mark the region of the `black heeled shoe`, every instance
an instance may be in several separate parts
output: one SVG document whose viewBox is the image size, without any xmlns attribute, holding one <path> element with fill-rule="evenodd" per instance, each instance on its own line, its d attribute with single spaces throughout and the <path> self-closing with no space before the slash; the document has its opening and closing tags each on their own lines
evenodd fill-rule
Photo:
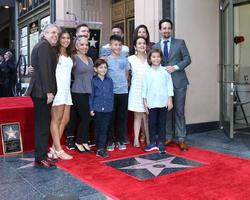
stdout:
<svg viewBox="0 0 250 200">
<path fill-rule="evenodd" d="M 80 153 L 84 153 L 85 151 L 85 149 L 83 145 L 75 143 L 76 150 Z"/>
</svg>

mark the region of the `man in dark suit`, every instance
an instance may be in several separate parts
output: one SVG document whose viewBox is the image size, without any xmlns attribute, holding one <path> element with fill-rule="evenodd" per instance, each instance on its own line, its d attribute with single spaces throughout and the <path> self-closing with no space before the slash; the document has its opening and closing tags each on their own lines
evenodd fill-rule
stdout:
<svg viewBox="0 0 250 200">
<path fill-rule="evenodd" d="M 48 138 L 50 131 L 50 122 L 51 104 L 53 100 L 56 93 L 56 80 L 55 73 L 57 62 L 57 56 L 54 47 L 57 43 L 58 39 L 59 29 L 56 25 L 52 24 L 48 24 L 44 29 L 41 35 L 41 39 L 35 46 L 32 51 L 31 58 L 31 64 L 34 69 L 31 79 L 27 94 L 31 96 L 34 104 L 35 116 L 35 167 L 46 168 L 56 168 L 55 164 L 47 158 Z"/>
<path fill-rule="evenodd" d="M 185 68 L 191 63 L 191 59 L 188 50 L 184 41 L 180 39 L 176 39 L 171 36 L 173 25 L 171 20 L 167 19 L 162 19 L 159 23 L 159 28 L 161 36 L 161 41 L 157 43 L 152 47 L 154 48 L 162 50 L 164 56 L 163 57 L 162 65 L 166 67 L 166 69 L 171 75 L 174 87 L 174 95 L 173 99 L 174 105 L 174 109 L 168 112 L 167 116 L 166 135 L 166 140 L 165 145 L 168 146 L 173 142 L 174 136 L 176 136 L 178 141 L 178 145 L 180 149 L 184 151 L 188 150 L 188 146 L 185 143 L 186 132 L 185 115 L 184 111 L 185 109 L 185 103 L 187 87 L 189 83 L 185 72 Z"/>
</svg>

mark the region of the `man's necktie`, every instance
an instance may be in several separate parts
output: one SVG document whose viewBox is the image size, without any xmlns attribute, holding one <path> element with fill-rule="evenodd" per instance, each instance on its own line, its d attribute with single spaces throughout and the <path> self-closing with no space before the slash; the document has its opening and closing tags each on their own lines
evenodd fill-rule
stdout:
<svg viewBox="0 0 250 200">
<path fill-rule="evenodd" d="M 164 42 L 164 56 L 167 61 L 169 55 L 168 50 L 168 44 L 169 40 L 165 41 Z"/>
</svg>

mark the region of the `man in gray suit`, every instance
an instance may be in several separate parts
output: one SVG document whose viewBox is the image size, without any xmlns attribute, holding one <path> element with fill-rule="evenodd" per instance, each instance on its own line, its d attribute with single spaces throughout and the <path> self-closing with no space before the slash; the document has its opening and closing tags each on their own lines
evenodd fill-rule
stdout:
<svg viewBox="0 0 250 200">
<path fill-rule="evenodd" d="M 187 87 L 189 83 L 185 72 L 185 68 L 191 63 L 191 59 L 188 50 L 184 41 L 180 39 L 176 39 L 171 36 L 173 25 L 171 20 L 167 19 L 162 19 L 159 23 L 159 29 L 161 34 L 161 38 L 160 42 L 156 43 L 153 47 L 154 48 L 162 50 L 164 56 L 163 57 L 162 66 L 166 66 L 166 69 L 171 75 L 174 87 L 174 95 L 173 99 L 174 105 L 174 109 L 167 113 L 166 138 L 165 145 L 167 146 L 173 143 L 174 135 L 178 141 L 178 145 L 182 151 L 188 150 L 188 146 L 185 143 L 186 132 L 185 115 L 184 111 L 185 109 L 185 103 Z"/>
</svg>

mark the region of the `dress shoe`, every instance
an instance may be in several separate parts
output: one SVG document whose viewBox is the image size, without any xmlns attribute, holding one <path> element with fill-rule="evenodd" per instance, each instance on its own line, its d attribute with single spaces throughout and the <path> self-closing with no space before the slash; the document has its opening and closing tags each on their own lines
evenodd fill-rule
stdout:
<svg viewBox="0 0 250 200">
<path fill-rule="evenodd" d="M 165 146 L 169 146 L 175 143 L 171 140 L 169 139 L 165 141 L 164 144 Z"/>
<path fill-rule="evenodd" d="M 44 169 L 56 169 L 57 168 L 54 162 L 51 161 L 47 159 L 45 160 L 39 161 L 35 161 L 34 166 L 34 167 Z"/>
<path fill-rule="evenodd" d="M 187 144 L 186 144 L 183 142 L 179 142 L 178 145 L 181 151 L 188 151 L 188 147 Z"/>
</svg>

